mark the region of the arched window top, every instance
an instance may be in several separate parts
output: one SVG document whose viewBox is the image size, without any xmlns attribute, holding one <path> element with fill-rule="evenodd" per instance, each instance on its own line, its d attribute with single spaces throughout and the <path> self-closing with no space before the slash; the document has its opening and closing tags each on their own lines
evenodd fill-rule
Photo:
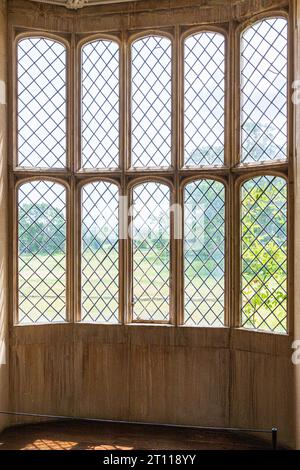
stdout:
<svg viewBox="0 0 300 470">
<path fill-rule="evenodd" d="M 65 192 L 67 188 L 65 184 L 55 179 L 48 178 L 46 179 L 31 178 L 23 182 L 18 185 L 19 197 L 19 203 L 22 197 L 29 196 L 33 203 L 38 200 L 46 201 L 50 203 L 55 202 L 56 206 L 62 208 L 65 206 Z"/>
<path fill-rule="evenodd" d="M 255 23 L 242 32 L 241 39 L 241 124 L 242 130 L 241 135 L 242 153 L 241 162 L 253 162 L 275 160 L 283 160 L 287 158 L 287 36 L 288 32 L 286 19 L 281 17 L 266 18 Z"/>
<path fill-rule="evenodd" d="M 61 168 L 66 166 L 66 46 L 59 41 L 45 37 L 33 36 L 20 39 L 17 46 L 17 78 L 18 100 L 18 166 L 23 167 L 52 168 Z"/>
<path fill-rule="evenodd" d="M 246 26 L 242 31 L 242 37 L 243 37 L 248 34 L 251 34 L 251 29 L 252 31 L 252 35 L 254 31 L 262 30 L 260 29 L 265 27 L 268 26 L 272 28 L 275 28 L 276 32 L 281 34 L 284 30 L 288 23 L 288 21 L 286 17 L 278 15 L 274 16 L 266 16 L 262 18 L 256 20 Z M 271 38 L 270 34 L 272 33 L 269 30 L 268 35 L 269 33 L 269 38 L 267 39 L 272 42 L 275 37 Z"/>
<path fill-rule="evenodd" d="M 138 37 L 132 41 L 131 46 L 133 50 L 141 48 L 147 43 L 149 47 L 154 46 L 152 49 L 151 47 L 149 52 L 153 53 L 153 51 L 157 46 L 162 47 L 168 47 L 172 44 L 171 38 L 164 34 L 158 32 L 156 33 L 147 33 L 143 35 Z"/>
<path fill-rule="evenodd" d="M 184 43 L 190 42 L 192 43 L 193 41 L 197 42 L 200 38 L 204 38 L 203 41 L 204 45 L 206 40 L 206 45 L 210 45 L 209 44 L 213 39 L 218 40 L 219 40 L 221 44 L 225 39 L 225 34 L 222 32 L 208 28 L 208 29 L 197 31 L 195 31 L 189 34 L 184 37 Z"/>
<path fill-rule="evenodd" d="M 225 187 L 224 182 L 219 180 L 213 177 L 201 176 L 203 177 L 194 178 L 194 177 L 190 180 L 186 181 L 184 185 L 184 189 L 188 188 L 186 187 L 192 188 L 194 187 L 201 188 L 201 192 L 205 192 L 204 188 L 216 188 L 217 190 L 216 196 L 217 195 L 219 191 L 223 191 Z"/>
<path fill-rule="evenodd" d="M 66 49 L 64 42 L 57 37 L 54 37 L 41 34 L 35 35 L 30 35 L 19 38 L 17 42 L 18 46 L 22 43 L 22 48 L 27 50 L 33 47 L 38 47 L 41 52 L 46 50 L 48 47 L 57 49 L 61 51 Z"/>
<path fill-rule="evenodd" d="M 23 54 L 27 56 L 28 59 L 33 58 L 33 54 L 40 54 L 40 56 L 47 54 L 49 50 L 53 51 L 52 59 L 55 59 L 56 56 L 60 56 L 66 52 L 67 47 L 64 41 L 60 40 L 60 38 L 45 35 L 41 34 L 34 34 L 32 35 L 21 36 L 17 41 L 17 48 L 18 60 L 22 58 Z"/>
<path fill-rule="evenodd" d="M 95 37 L 88 39 L 81 43 L 81 50 L 88 46 L 94 47 L 95 46 L 99 43 L 111 43 L 116 45 L 119 46 L 119 42 L 118 42 L 117 38 L 102 36 L 100 36 L 95 38 Z"/>
</svg>

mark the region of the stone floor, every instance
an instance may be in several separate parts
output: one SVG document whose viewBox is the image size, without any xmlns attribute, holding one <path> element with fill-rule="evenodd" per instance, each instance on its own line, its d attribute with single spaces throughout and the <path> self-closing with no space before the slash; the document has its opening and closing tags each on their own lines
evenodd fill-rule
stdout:
<svg viewBox="0 0 300 470">
<path fill-rule="evenodd" d="M 271 437 L 267 435 L 265 441 L 242 433 L 167 427 L 160 426 L 106 423 L 79 421 L 60 421 L 16 426 L 6 429 L 0 436 L 0 450 L 80 450 L 84 449 L 91 450 L 217 450 L 258 450 L 271 448 Z"/>
</svg>

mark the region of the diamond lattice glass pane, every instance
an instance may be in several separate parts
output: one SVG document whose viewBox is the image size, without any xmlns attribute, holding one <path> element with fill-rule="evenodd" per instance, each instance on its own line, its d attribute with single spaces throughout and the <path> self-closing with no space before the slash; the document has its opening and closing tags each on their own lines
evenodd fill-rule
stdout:
<svg viewBox="0 0 300 470">
<path fill-rule="evenodd" d="M 82 49 L 82 145 L 82 166 L 86 168 L 104 168 L 117 167 L 119 162 L 119 49 L 118 44 L 112 41 L 104 40 L 99 40 L 86 44 Z"/>
<path fill-rule="evenodd" d="M 185 324 L 201 326 L 222 326 L 224 322 L 224 293 L 225 259 L 225 193 L 223 183 L 211 180 L 199 180 L 186 185 L 184 195 L 184 285 L 185 307 Z"/>
<path fill-rule="evenodd" d="M 58 322 L 66 320 L 66 201 L 65 190 L 62 185 L 48 181 L 36 181 L 23 184 L 19 189 L 18 194 L 18 298 L 19 305 L 18 312 L 19 323 L 41 323 Z"/>
<path fill-rule="evenodd" d="M 118 187 L 114 184 L 102 181 L 85 185 L 82 192 L 82 258 L 81 262 L 82 276 L 81 284 L 82 308 L 82 321 L 93 322 L 118 323 L 119 291 L 119 259 L 118 236 Z"/>
<path fill-rule="evenodd" d="M 281 17 L 260 21 L 249 28 L 243 33 L 241 43 L 241 111 L 242 151 L 241 162 L 248 162 L 287 159 L 287 21 Z"/>
<path fill-rule="evenodd" d="M 287 326 L 287 189 L 285 180 L 279 177 L 267 176 L 261 176 L 248 181 L 242 186 L 241 195 L 242 200 L 241 239 L 242 273 L 241 284 L 242 294 L 242 327 L 277 332 L 286 332 Z"/>
<path fill-rule="evenodd" d="M 135 41 L 132 46 L 132 86 L 132 116 L 131 155 L 133 167 L 169 167 L 171 162 L 171 42 L 168 38 L 156 36 L 150 36 Z"/>
<path fill-rule="evenodd" d="M 225 63 L 224 38 L 221 34 L 204 32 L 192 36 L 186 39 L 184 50 L 184 65 L 185 69 L 184 80 L 184 120 L 185 166 L 206 165 L 222 165 L 224 161 L 224 79 Z"/>
<path fill-rule="evenodd" d="M 170 203 L 169 188 L 165 185 L 153 182 L 149 182 L 135 187 L 133 190 L 133 231 L 132 235 L 133 239 L 133 267 L 132 271 L 133 281 L 133 320 L 138 321 L 169 321 L 170 260 Z"/>
<path fill-rule="evenodd" d="M 54 167 L 60 168 L 65 166 L 66 162 L 66 49 L 61 43 L 48 39 L 36 37 L 20 40 L 18 44 L 17 72 L 18 84 L 18 166 L 47 168 Z"/>
</svg>

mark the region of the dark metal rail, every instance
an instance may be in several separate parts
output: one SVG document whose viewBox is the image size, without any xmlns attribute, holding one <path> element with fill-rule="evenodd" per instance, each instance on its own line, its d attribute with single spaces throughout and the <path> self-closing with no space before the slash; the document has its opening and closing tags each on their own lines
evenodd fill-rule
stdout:
<svg viewBox="0 0 300 470">
<path fill-rule="evenodd" d="M 116 420 L 93 418 L 58 415 L 54 415 L 35 413 L 20 412 L 6 411 L 0 411 L 0 415 L 3 414 L 7 415 L 20 416 L 24 416 L 40 418 L 44 418 L 58 420 L 62 420 L 85 421 L 89 422 L 110 423 L 123 424 L 161 426 L 173 428 L 181 428 L 202 430 L 223 431 L 239 432 L 254 433 L 258 433 L 271 434 L 272 440 L 272 449 L 277 451 L 277 441 L 278 429 L 277 427 L 273 427 L 270 429 L 238 428 L 240 427 L 222 427 L 186 425 L 180 425 L 167 423 L 143 422 L 136 421 Z"/>
</svg>

